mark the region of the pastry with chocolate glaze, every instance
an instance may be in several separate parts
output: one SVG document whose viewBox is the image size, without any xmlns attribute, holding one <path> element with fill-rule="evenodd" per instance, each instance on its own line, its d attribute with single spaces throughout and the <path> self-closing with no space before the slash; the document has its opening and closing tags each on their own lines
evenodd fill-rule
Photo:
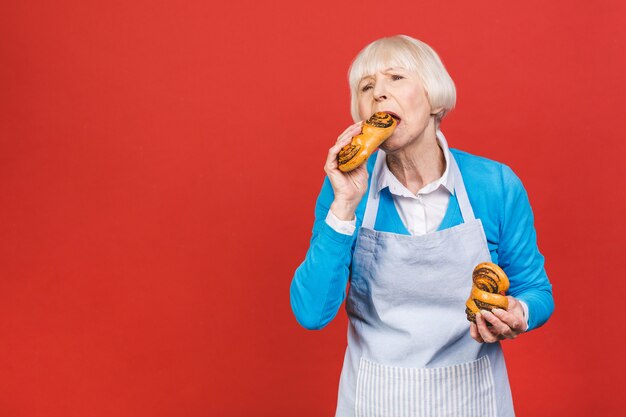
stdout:
<svg viewBox="0 0 626 417">
<path fill-rule="evenodd" d="M 490 311 L 495 308 L 508 310 L 508 300 L 505 294 L 509 287 L 509 281 L 507 276 L 503 270 L 496 264 L 489 262 L 485 262 L 476 266 L 472 275 L 473 284 L 471 292 L 466 304 L 466 311 L 467 319 L 472 322 L 476 322 L 475 314 L 482 310 L 486 310 Z"/>
<path fill-rule="evenodd" d="M 362 130 L 360 134 L 352 138 L 351 143 L 342 148 L 337 156 L 338 168 L 343 172 L 348 172 L 354 170 L 368 159 L 371 155 L 386 139 L 390 137 L 397 125 L 397 121 L 389 114 L 385 112 L 377 112 L 370 117 L 363 125 Z"/>
</svg>

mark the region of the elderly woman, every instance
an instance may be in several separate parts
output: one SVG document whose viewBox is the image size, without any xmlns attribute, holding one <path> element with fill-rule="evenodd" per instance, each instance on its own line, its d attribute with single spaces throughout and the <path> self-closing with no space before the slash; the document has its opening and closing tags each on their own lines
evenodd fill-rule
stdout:
<svg viewBox="0 0 626 417">
<path fill-rule="evenodd" d="M 305 260 L 296 271 L 291 287 L 291 306 L 299 323 L 309 329 L 321 329 L 334 318 L 347 293 L 346 306 L 349 319 L 348 344 L 339 386 L 337 416 L 514 416 L 514 410 L 500 340 L 511 339 L 546 322 L 553 310 L 552 292 L 537 245 L 532 212 L 527 195 L 518 177 L 506 165 L 450 148 L 440 130 L 441 120 L 455 105 L 455 87 L 437 54 L 426 44 L 404 35 L 376 40 L 359 53 L 349 71 L 354 124 L 346 129 L 329 150 L 325 166 L 327 176 L 316 204 L 312 239 Z M 475 324 L 467 321 L 464 309 L 471 287 L 472 271 L 477 264 L 488 261 L 500 264 L 510 279 L 508 310 L 480 311 Z M 367 162 L 347 174 L 337 169 L 337 153 L 361 130 L 362 120 L 379 111 L 389 112 L 399 121 L 396 130 Z"/>
</svg>

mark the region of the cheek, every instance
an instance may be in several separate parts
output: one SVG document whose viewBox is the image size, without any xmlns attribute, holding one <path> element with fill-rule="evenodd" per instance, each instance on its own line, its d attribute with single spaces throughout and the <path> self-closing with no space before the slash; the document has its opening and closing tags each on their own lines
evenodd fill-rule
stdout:
<svg viewBox="0 0 626 417">
<path fill-rule="evenodd" d="M 408 102 L 412 103 L 415 109 L 421 112 L 426 111 L 430 112 L 430 105 L 427 97 L 422 90 L 415 90 L 408 94 L 406 98 Z"/>
<path fill-rule="evenodd" d="M 414 93 L 407 96 L 406 98 L 410 108 L 411 118 L 417 121 L 423 121 L 429 118 L 431 114 L 431 107 L 427 97 L 423 94 Z"/>
<path fill-rule="evenodd" d="M 357 108 L 361 120 L 365 120 L 369 118 L 373 113 L 373 100 L 371 92 L 366 92 L 368 93 L 363 93 L 358 95 L 357 102 Z"/>
<path fill-rule="evenodd" d="M 358 107 L 358 111 L 359 113 L 360 119 L 364 120 L 368 118 L 371 114 L 370 106 L 366 103 L 361 102 Z"/>
</svg>

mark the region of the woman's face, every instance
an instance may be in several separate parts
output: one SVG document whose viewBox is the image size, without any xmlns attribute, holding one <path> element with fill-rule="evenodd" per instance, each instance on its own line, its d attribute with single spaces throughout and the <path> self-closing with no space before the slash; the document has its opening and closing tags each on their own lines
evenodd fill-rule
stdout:
<svg viewBox="0 0 626 417">
<path fill-rule="evenodd" d="M 368 119 L 374 112 L 384 111 L 389 113 L 399 121 L 394 134 L 380 147 L 387 152 L 391 152 L 403 148 L 407 145 L 420 139 L 428 132 L 435 133 L 435 119 L 425 90 L 422 83 L 417 74 L 401 68 L 389 68 L 362 79 L 358 86 L 358 104 L 359 114 L 362 119 Z"/>
</svg>

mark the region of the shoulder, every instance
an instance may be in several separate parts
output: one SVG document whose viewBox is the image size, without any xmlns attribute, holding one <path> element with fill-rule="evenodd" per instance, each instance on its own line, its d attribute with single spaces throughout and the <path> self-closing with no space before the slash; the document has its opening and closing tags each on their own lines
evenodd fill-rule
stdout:
<svg viewBox="0 0 626 417">
<path fill-rule="evenodd" d="M 504 192 L 508 189 L 523 187 L 519 178 L 510 167 L 503 163 L 484 157 L 475 155 L 456 149 L 450 149 L 457 163 L 462 174 L 467 187 L 486 192 L 492 192 L 498 190 Z"/>
<path fill-rule="evenodd" d="M 463 173 L 473 174 L 476 173 L 480 173 L 484 176 L 500 176 L 501 170 L 505 166 L 503 163 L 484 157 L 471 154 L 467 152 L 456 149 L 450 149 L 450 151 L 453 155 Z"/>
</svg>

